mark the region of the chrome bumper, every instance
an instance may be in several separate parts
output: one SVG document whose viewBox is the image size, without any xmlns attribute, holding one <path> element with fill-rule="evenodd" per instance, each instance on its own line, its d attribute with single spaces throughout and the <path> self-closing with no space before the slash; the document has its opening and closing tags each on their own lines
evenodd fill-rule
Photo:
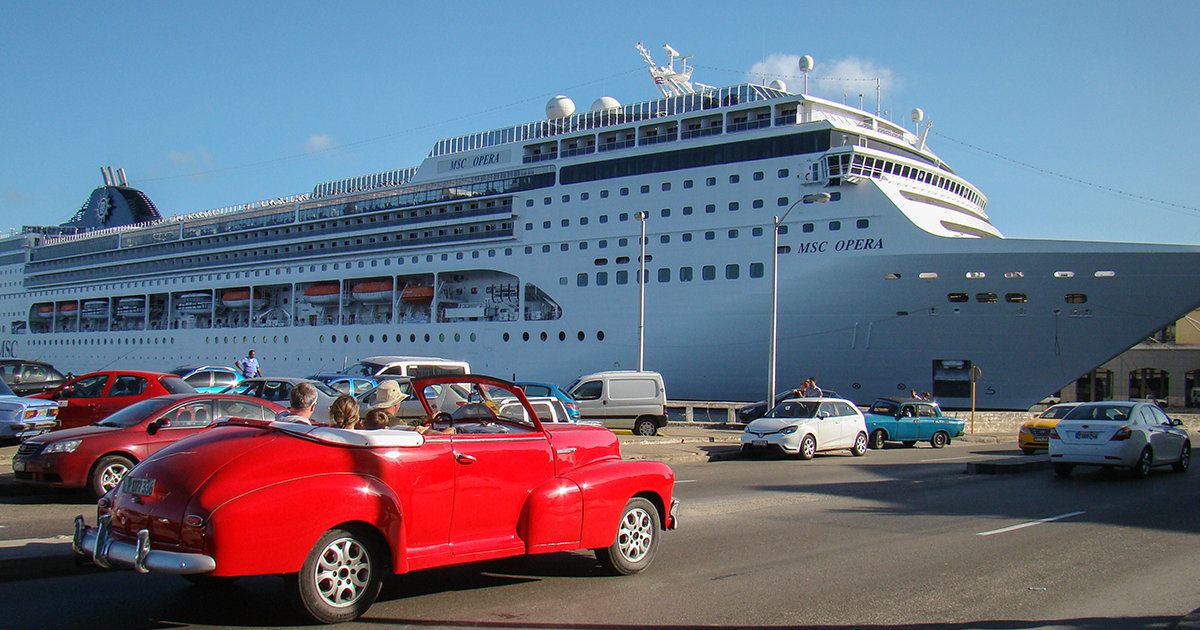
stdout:
<svg viewBox="0 0 1200 630">
<path fill-rule="evenodd" d="M 215 559 L 207 555 L 151 549 L 148 529 L 138 531 L 136 545 L 111 538 L 111 515 L 100 516 L 96 528 L 86 526 L 83 516 L 76 516 L 73 549 L 76 554 L 90 558 L 96 565 L 106 568 L 115 566 L 132 567 L 141 573 L 156 572 L 176 574 L 196 574 L 212 572 L 216 567 Z"/>
<path fill-rule="evenodd" d="M 670 523 L 667 529 L 672 530 L 677 528 L 678 510 L 680 503 L 679 499 L 673 497 L 669 510 L 670 519 L 669 520 Z"/>
</svg>

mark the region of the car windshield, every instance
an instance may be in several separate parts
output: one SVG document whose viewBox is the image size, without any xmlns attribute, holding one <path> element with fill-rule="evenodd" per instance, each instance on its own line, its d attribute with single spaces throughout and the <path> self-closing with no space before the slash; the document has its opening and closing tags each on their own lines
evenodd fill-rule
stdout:
<svg viewBox="0 0 1200 630">
<path fill-rule="evenodd" d="M 307 381 L 311 384 L 320 392 L 335 398 L 343 393 L 334 389 L 324 382 L 318 381 Z"/>
<path fill-rule="evenodd" d="M 515 427 L 525 431 L 533 428 L 533 423 L 528 417 L 523 406 L 519 404 L 513 405 L 516 395 L 514 391 L 489 383 L 464 381 L 425 386 L 422 391 L 423 396 L 437 416 L 448 413 L 454 426 L 462 432 L 511 432 Z M 515 426 L 507 430 L 497 430 L 489 426 L 496 421 Z"/>
<path fill-rule="evenodd" d="M 868 411 L 870 413 L 880 415 L 895 416 L 899 410 L 899 405 L 895 402 L 883 400 L 879 400 L 874 403 Z"/>
<path fill-rule="evenodd" d="M 1129 420 L 1132 407 L 1125 405 L 1083 405 L 1072 410 L 1063 418 L 1071 420 L 1089 420 L 1104 421 L 1125 422 Z"/>
<path fill-rule="evenodd" d="M 372 377 L 385 367 L 380 364 L 369 362 L 358 362 L 345 369 L 343 372 L 345 375 Z"/>
<path fill-rule="evenodd" d="M 195 388 L 179 378 L 172 376 L 172 377 L 163 377 L 160 382 L 169 393 L 194 393 L 196 392 Z"/>
<path fill-rule="evenodd" d="M 1040 417 L 1046 419 L 1060 419 L 1067 415 L 1074 407 L 1070 406 L 1052 406 L 1043 412 Z"/>
<path fill-rule="evenodd" d="M 182 378 L 199 368 L 192 366 L 181 366 L 169 371 L 169 373 Z"/>
<path fill-rule="evenodd" d="M 772 418 L 815 418 L 821 403 L 814 401 L 787 401 L 780 404 L 770 411 L 765 417 Z"/>
<path fill-rule="evenodd" d="M 2 380 L 0 380 L 0 395 L 7 396 L 11 396 L 15 395 L 11 388 Z"/>
<path fill-rule="evenodd" d="M 167 404 L 161 399 L 147 399 L 124 408 L 108 416 L 95 424 L 101 426 L 123 428 L 134 426 L 156 413 Z"/>
</svg>

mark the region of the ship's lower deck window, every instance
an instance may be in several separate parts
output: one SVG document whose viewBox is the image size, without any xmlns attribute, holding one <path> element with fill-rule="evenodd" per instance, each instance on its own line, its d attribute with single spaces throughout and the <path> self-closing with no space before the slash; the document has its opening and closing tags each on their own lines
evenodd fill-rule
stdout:
<svg viewBox="0 0 1200 630">
<path fill-rule="evenodd" d="M 982 303 L 994 303 L 998 302 L 998 297 L 995 293 L 988 292 L 976 293 L 976 301 Z"/>
<path fill-rule="evenodd" d="M 947 297 L 950 302 L 955 303 L 960 303 L 969 301 L 969 296 L 965 293 L 959 293 L 950 293 Z"/>
<path fill-rule="evenodd" d="M 1066 303 L 1079 304 L 1086 303 L 1088 299 L 1086 294 L 1078 293 L 1068 293 L 1064 297 Z"/>
<path fill-rule="evenodd" d="M 1022 293 L 1007 293 L 1005 296 L 1005 301 L 1011 303 L 1027 303 L 1027 296 Z"/>
</svg>

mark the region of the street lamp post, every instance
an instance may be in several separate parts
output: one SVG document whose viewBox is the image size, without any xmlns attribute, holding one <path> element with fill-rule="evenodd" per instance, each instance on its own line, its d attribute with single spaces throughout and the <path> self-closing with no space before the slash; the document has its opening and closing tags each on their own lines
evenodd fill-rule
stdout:
<svg viewBox="0 0 1200 630">
<path fill-rule="evenodd" d="M 637 370 L 640 372 L 644 370 L 644 335 L 645 313 L 645 279 L 646 222 L 649 213 L 641 211 L 635 215 L 641 226 L 640 233 L 639 280 L 639 313 L 638 336 L 638 347 Z"/>
<path fill-rule="evenodd" d="M 779 235 L 780 229 L 790 212 L 799 204 L 822 203 L 830 201 L 831 194 L 824 192 L 804 196 L 789 206 L 783 215 L 774 217 L 773 230 L 772 296 L 767 395 L 766 402 L 768 412 L 774 404 L 776 392 L 777 349 L 778 325 L 778 267 Z"/>
</svg>

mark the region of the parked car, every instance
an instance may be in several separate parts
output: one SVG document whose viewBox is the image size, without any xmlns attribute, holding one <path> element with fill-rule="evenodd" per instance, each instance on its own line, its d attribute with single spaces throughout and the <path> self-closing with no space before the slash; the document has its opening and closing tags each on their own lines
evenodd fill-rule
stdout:
<svg viewBox="0 0 1200 630">
<path fill-rule="evenodd" d="M 410 378 L 398 376 L 385 375 L 377 378 L 379 383 L 389 380 L 395 381 L 399 384 L 400 390 L 406 397 L 401 403 L 395 414 L 396 418 L 422 418 L 428 416 L 424 405 L 418 398 L 412 387 Z M 375 400 L 374 394 L 379 385 L 376 385 L 357 395 L 360 408 L 360 416 L 364 416 L 370 411 Z M 427 394 L 432 397 L 427 401 L 433 409 L 437 411 L 437 395 L 440 390 L 440 386 L 428 388 Z"/>
<path fill-rule="evenodd" d="M 0 440 L 21 439 L 57 428 L 59 423 L 57 417 L 59 407 L 55 402 L 17 396 L 4 382 L 0 380 Z"/>
<path fill-rule="evenodd" d="M 393 356 L 386 355 L 364 358 L 343 370 L 343 374 L 354 376 L 376 377 L 386 375 L 413 377 L 459 374 L 470 373 L 470 365 L 466 362 L 434 357 Z"/>
<path fill-rule="evenodd" d="M 775 397 L 775 402 L 769 406 L 765 400 L 761 400 L 746 406 L 739 408 L 736 413 L 739 422 L 748 423 L 763 416 L 771 409 L 785 400 L 791 398 L 801 398 L 804 394 L 798 389 L 795 388 L 779 392 Z"/>
<path fill-rule="evenodd" d="M 1148 477 L 1152 467 L 1170 464 L 1176 472 L 1186 472 L 1190 463 L 1190 437 L 1179 420 L 1170 419 L 1162 409 L 1154 403 L 1134 401 L 1085 402 L 1069 412 L 1051 431 L 1049 438 L 1049 455 L 1056 474 L 1068 477 L 1076 465 L 1097 465 L 1105 468 L 1120 467 L 1129 468 L 1138 478 Z"/>
<path fill-rule="evenodd" d="M 299 383 L 309 383 L 317 389 L 317 397 L 316 407 L 311 417 L 314 422 L 327 425 L 330 421 L 329 414 L 329 407 L 332 403 L 341 393 L 321 382 L 309 379 L 285 377 L 254 377 L 243 381 L 222 391 L 222 393 L 236 394 L 258 398 L 274 402 L 286 408 L 289 404 L 292 388 Z"/>
<path fill-rule="evenodd" d="M 533 409 L 541 423 L 546 424 L 576 422 L 569 415 L 567 409 L 560 399 L 550 396 L 527 396 L 528 403 Z M 499 413 L 503 415 L 521 415 L 523 411 L 522 403 L 514 398 L 505 400 L 500 406 Z"/>
<path fill-rule="evenodd" d="M 554 384 L 550 383 L 536 382 L 516 382 L 517 386 L 521 388 L 529 397 L 540 397 L 551 396 L 557 398 L 563 405 L 572 421 L 578 421 L 580 418 L 580 412 L 578 403 L 571 395 Z"/>
<path fill-rule="evenodd" d="M 1031 455 L 1048 448 L 1050 432 L 1066 414 L 1082 403 L 1072 402 L 1055 404 L 1047 408 L 1022 424 L 1018 432 L 1018 444 L 1024 454 Z"/>
<path fill-rule="evenodd" d="M 0 359 L 0 378 L 12 391 L 16 396 L 24 396 L 49 391 L 63 384 L 68 379 L 50 364 L 38 361 L 19 359 Z"/>
<path fill-rule="evenodd" d="M 178 376 L 201 393 L 213 393 L 221 391 L 240 382 L 243 378 L 241 373 L 234 368 L 223 366 L 193 365 L 184 365 L 176 368 L 170 372 Z"/>
<path fill-rule="evenodd" d="M 953 438 L 963 435 L 966 421 L 944 416 L 936 402 L 914 398 L 896 398 L 884 397 L 876 400 L 865 415 L 866 424 L 870 436 L 869 445 L 873 448 L 882 448 L 886 441 L 899 441 L 905 446 L 913 446 L 919 441 L 928 441 L 933 448 L 941 448 L 950 443 Z"/>
<path fill-rule="evenodd" d="M 283 574 L 290 599 L 304 615 L 323 623 L 347 622 L 361 616 L 376 599 L 385 571 L 398 573 L 471 561 L 530 554 L 592 549 L 602 567 L 615 574 L 634 574 L 649 568 L 657 552 L 661 530 L 675 528 L 678 502 L 672 496 L 674 475 L 663 462 L 621 460 L 616 435 L 599 427 L 570 423 L 542 425 L 527 404 L 521 417 L 495 413 L 497 399 L 526 399 L 514 384 L 485 376 L 469 375 L 415 379 L 419 400 L 427 400 L 424 389 L 440 385 L 440 398 L 450 391 L 466 391 L 470 397 L 449 416 L 456 435 L 426 434 L 401 429 L 355 430 L 277 422 L 230 420 L 164 449 L 139 464 L 98 503 L 98 525 L 92 528 L 77 516 L 74 543 L 77 552 L 95 558 L 100 566 L 134 566 L 143 571 L 229 578 L 248 575 Z"/>
<path fill-rule="evenodd" d="M 335 374 L 318 374 L 308 377 L 309 379 L 322 382 L 340 393 L 357 397 L 375 388 L 379 382 L 374 378 Z"/>
<path fill-rule="evenodd" d="M 145 399 L 175 393 L 197 393 L 195 389 L 173 374 L 141 371 L 107 370 L 83 375 L 67 382 L 55 389 L 31 397 L 57 401 L 59 406 L 58 419 L 60 423 L 58 429 L 65 429 L 92 424 L 123 408 Z"/>
<path fill-rule="evenodd" d="M 764 416 L 752 421 L 744 430 L 740 440 L 743 453 L 751 455 L 766 451 L 794 454 L 805 460 L 811 459 L 818 452 L 837 450 L 848 450 L 857 457 L 866 453 L 868 434 L 863 415 L 853 403 L 847 400 L 832 398 L 794 398 L 785 400 Z"/>
<path fill-rule="evenodd" d="M 97 498 L 112 489 L 135 464 L 174 442 L 203 430 L 219 418 L 229 416 L 271 421 L 283 407 L 274 403 L 244 396 L 193 393 L 168 395 L 143 400 L 120 410 L 92 425 L 57 431 L 29 439 L 22 443 L 12 461 L 15 480 L 22 483 L 69 488 L 87 487 Z"/>
<path fill-rule="evenodd" d="M 661 375 L 657 372 L 643 371 L 607 371 L 582 376 L 567 389 L 579 404 L 581 419 L 599 421 L 611 429 L 627 429 L 638 435 L 655 435 L 659 428 L 666 426 L 666 394 Z"/>
</svg>

